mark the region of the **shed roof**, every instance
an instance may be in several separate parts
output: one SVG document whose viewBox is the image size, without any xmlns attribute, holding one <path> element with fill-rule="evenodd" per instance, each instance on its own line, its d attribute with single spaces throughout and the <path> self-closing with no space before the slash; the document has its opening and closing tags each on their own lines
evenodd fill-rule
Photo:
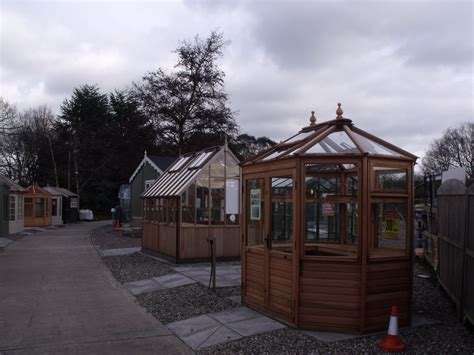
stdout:
<svg viewBox="0 0 474 355">
<path fill-rule="evenodd" d="M 45 196 L 49 197 L 52 195 L 49 192 L 35 183 L 34 184 L 29 186 L 26 190 L 26 193 L 29 195 L 40 196 L 44 197 Z"/>
<path fill-rule="evenodd" d="M 48 186 L 44 188 L 44 189 L 53 195 L 68 197 L 77 197 L 77 194 L 74 193 L 64 188 L 54 187 Z"/>
<path fill-rule="evenodd" d="M 316 118 L 313 111 L 310 120 L 310 125 L 303 128 L 297 133 L 276 145 L 271 147 L 242 163 L 244 165 L 281 159 L 302 156 L 324 156 L 335 155 L 339 156 L 364 155 L 368 155 L 398 158 L 404 158 L 415 161 L 418 157 L 360 129 L 355 127 L 351 120 L 342 116 L 343 112 L 339 103 L 336 112 L 336 119 L 316 124 Z"/>
<path fill-rule="evenodd" d="M 148 162 L 153 169 L 159 174 L 162 174 L 176 159 L 176 157 L 165 156 L 147 155 L 147 153 L 145 150 L 144 155 L 142 160 L 137 167 L 129 179 L 129 183 L 131 183 L 144 164 Z"/>
<path fill-rule="evenodd" d="M 226 145 L 219 147 L 213 147 L 197 152 L 189 153 L 181 156 L 157 179 L 153 185 L 142 194 L 142 197 L 146 198 L 165 197 L 175 197 L 180 195 L 197 176 L 213 159 L 217 154 L 219 152 L 225 149 L 229 153 L 238 161 Z"/>
<path fill-rule="evenodd" d="M 26 192 L 26 189 L 21 186 L 10 179 L 3 175 L 0 175 L 0 182 L 2 182 L 6 184 L 9 188 L 11 192 L 15 192 L 22 193 Z"/>
</svg>

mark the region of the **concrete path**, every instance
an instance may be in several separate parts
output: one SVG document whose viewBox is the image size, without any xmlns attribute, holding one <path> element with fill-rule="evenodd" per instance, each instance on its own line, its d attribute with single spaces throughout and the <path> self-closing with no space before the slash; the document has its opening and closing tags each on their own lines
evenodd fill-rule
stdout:
<svg viewBox="0 0 474 355">
<path fill-rule="evenodd" d="M 160 323 L 134 302 L 127 290 L 115 281 L 91 244 L 90 237 L 91 230 L 103 224 L 98 222 L 76 224 L 56 230 L 50 230 L 25 237 L 13 243 L 0 253 L 0 353 L 97 354 L 130 354 L 139 353 L 180 354 L 188 353 L 192 351 Z"/>
</svg>

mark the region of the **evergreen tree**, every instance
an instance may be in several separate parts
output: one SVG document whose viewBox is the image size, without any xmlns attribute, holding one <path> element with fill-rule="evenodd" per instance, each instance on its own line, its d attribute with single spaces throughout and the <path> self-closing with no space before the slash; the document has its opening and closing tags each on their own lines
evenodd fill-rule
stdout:
<svg viewBox="0 0 474 355">
<path fill-rule="evenodd" d="M 134 91 L 135 95 L 140 101 L 145 114 L 152 119 L 158 134 L 158 144 L 175 153 L 183 153 L 194 150 L 198 150 L 210 145 L 223 144 L 226 135 L 233 137 L 237 132 L 237 126 L 234 120 L 232 112 L 228 106 L 228 97 L 224 90 L 224 79 L 225 75 L 218 65 L 217 60 L 223 56 L 223 50 L 228 44 L 220 33 L 213 32 L 205 41 L 196 36 L 193 42 L 183 41 L 176 50 L 178 61 L 173 72 L 169 73 L 162 69 L 144 75 L 142 84 L 135 84 Z M 206 136 L 206 140 L 199 139 Z"/>
</svg>

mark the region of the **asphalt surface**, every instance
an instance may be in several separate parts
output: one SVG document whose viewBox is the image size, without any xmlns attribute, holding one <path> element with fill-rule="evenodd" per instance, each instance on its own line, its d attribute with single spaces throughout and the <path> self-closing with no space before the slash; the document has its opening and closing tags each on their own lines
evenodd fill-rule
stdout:
<svg viewBox="0 0 474 355">
<path fill-rule="evenodd" d="M 30 235 L 12 243 L 4 251 L 0 252 L 0 354 L 21 353 L 46 354 L 191 354 L 191 350 L 158 321 L 135 303 L 132 297 L 124 287 L 115 281 L 92 245 L 90 239 L 91 231 L 107 222 L 84 222 L 59 229 Z"/>
</svg>

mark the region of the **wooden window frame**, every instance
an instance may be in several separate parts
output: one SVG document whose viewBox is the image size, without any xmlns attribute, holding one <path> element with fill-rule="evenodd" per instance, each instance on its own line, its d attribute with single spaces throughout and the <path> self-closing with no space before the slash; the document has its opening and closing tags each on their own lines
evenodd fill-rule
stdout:
<svg viewBox="0 0 474 355">
<path fill-rule="evenodd" d="M 301 240 L 300 247 L 300 253 L 302 261 L 322 261 L 345 262 L 355 263 L 360 262 L 362 253 L 362 245 L 364 242 L 365 236 L 362 235 L 362 231 L 363 219 L 362 221 L 363 211 L 362 199 L 364 191 L 362 191 L 363 167 L 362 159 L 358 158 L 325 157 L 317 158 L 309 158 L 301 159 L 301 164 L 300 169 L 301 183 L 300 219 L 301 229 L 300 236 Z M 338 256 L 328 256 L 306 255 L 306 205 L 307 201 L 322 200 L 320 199 L 306 199 L 306 164 L 352 164 L 356 166 L 355 176 L 357 176 L 357 196 L 347 195 L 336 195 L 332 199 L 337 203 L 356 203 L 358 207 L 359 218 L 357 234 L 358 238 L 355 256 L 348 256 L 344 255 Z M 339 186 L 341 193 L 349 188 L 346 183 L 347 179 L 340 179 Z M 343 246 L 353 246 L 353 244 L 342 244 L 343 239 L 341 235 L 341 242 L 338 244 L 327 243 L 328 248 L 333 248 L 338 245 Z M 344 233 L 348 233 L 345 229 L 345 221 L 344 224 Z M 340 234 L 342 230 L 340 226 Z"/>
</svg>

